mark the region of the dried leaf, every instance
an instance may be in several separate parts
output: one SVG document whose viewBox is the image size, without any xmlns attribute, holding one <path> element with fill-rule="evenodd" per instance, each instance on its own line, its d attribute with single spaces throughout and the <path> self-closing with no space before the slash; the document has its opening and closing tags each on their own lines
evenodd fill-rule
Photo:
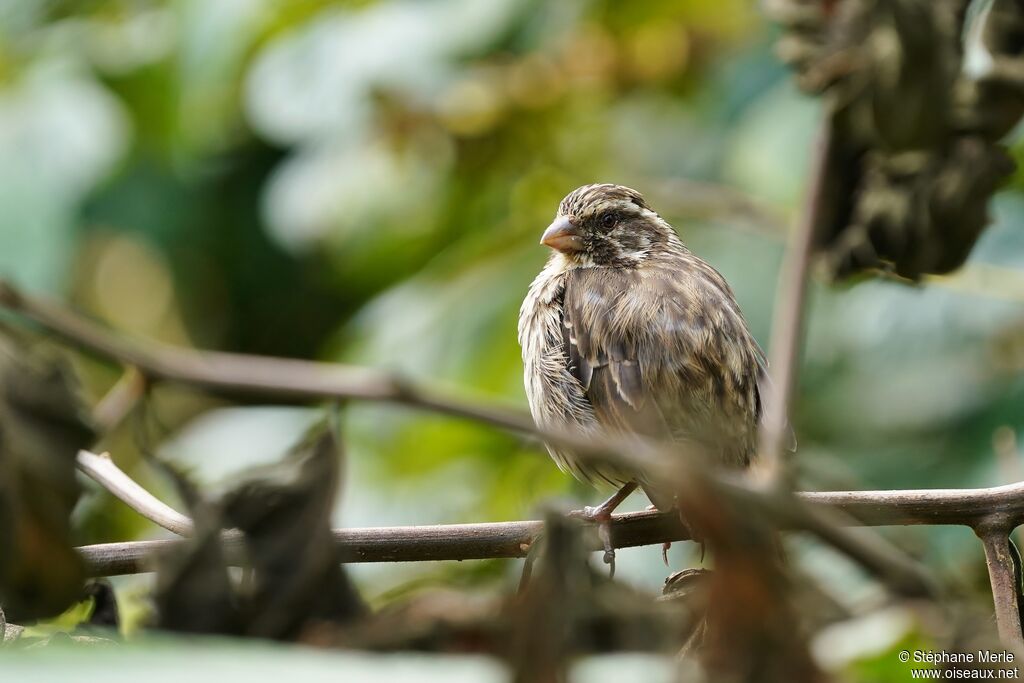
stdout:
<svg viewBox="0 0 1024 683">
<path fill-rule="evenodd" d="M 77 395 L 77 387 L 69 368 L 58 357 L 0 330 L 0 600 L 10 617 L 22 621 L 57 615 L 80 598 L 85 575 L 82 561 L 71 545 L 69 517 L 79 495 L 74 463 L 78 450 L 88 447 L 94 436 Z"/>
<path fill-rule="evenodd" d="M 220 524 L 210 524 L 213 513 L 203 513 L 195 506 L 191 511 L 197 522 L 196 532 L 186 548 L 179 552 L 169 553 L 160 559 L 154 596 L 158 626 L 167 630 L 190 633 L 210 633 L 228 635 L 242 635 L 244 631 L 238 597 L 229 575 L 228 562 L 222 543 Z"/>
<path fill-rule="evenodd" d="M 275 638 L 296 638 L 305 627 L 320 621 L 344 623 L 362 616 L 366 609 L 342 568 L 329 525 L 339 476 L 340 448 L 332 430 L 320 427 L 292 449 L 282 463 L 255 471 L 215 503 L 192 510 L 200 529 L 195 540 L 185 550 L 169 557 L 160 571 L 156 599 L 161 626 L 173 630 L 235 634 Z M 228 557 L 219 530 L 237 528 L 239 552 Z M 229 558 L 242 567 L 242 580 L 233 580 L 228 570 Z"/>
<path fill-rule="evenodd" d="M 554 512 L 546 514 L 544 535 L 537 542 L 542 545 L 532 576 L 522 592 L 510 604 L 506 656 L 518 681 L 562 681 L 572 657 L 580 654 L 622 651 L 643 651 L 667 654 L 677 651 L 690 631 L 687 615 L 675 606 L 610 578 L 605 567 L 597 571 L 588 563 L 592 554 L 579 521 Z"/>
<path fill-rule="evenodd" d="M 947 273 L 962 265 L 988 222 L 987 202 L 1013 170 L 1013 162 L 998 142 L 1024 115 L 1024 6 L 1017 0 L 997 0 L 971 23 L 966 45 L 963 38 L 968 3 L 963 0 L 846 0 L 841 3 L 809 3 L 803 0 L 773 0 L 768 9 L 786 28 L 779 45 L 804 90 L 825 97 L 830 148 L 823 169 L 823 210 L 816 226 L 816 242 L 828 274 L 837 279 L 870 270 L 887 270 L 915 281 L 925 274 Z"/>
<path fill-rule="evenodd" d="M 693 601 L 694 616 L 705 614 L 704 623 L 695 625 L 690 619 L 691 635 L 684 647 L 684 654 L 695 653 L 710 680 L 776 683 L 780 681 L 813 682 L 825 679 L 810 655 L 806 636 L 793 601 L 794 591 L 782 561 L 777 529 L 753 506 L 725 504 L 711 489 L 699 495 L 695 491 L 680 502 L 680 508 L 695 537 L 705 541 L 715 561 L 714 572 L 677 576 L 673 582 L 677 591 L 685 589 L 685 599 Z"/>
</svg>

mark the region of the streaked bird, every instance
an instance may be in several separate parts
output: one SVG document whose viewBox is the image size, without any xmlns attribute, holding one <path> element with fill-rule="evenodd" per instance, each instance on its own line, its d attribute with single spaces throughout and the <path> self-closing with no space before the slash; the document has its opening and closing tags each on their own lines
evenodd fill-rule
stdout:
<svg viewBox="0 0 1024 683">
<path fill-rule="evenodd" d="M 548 262 L 532 284 L 520 310 L 518 333 L 525 369 L 525 386 L 533 418 L 540 428 L 576 430 L 586 435 L 635 434 L 655 440 L 685 443 L 722 466 L 746 468 L 754 458 L 767 378 L 765 357 L 748 328 L 731 289 L 721 274 L 683 245 L 673 228 L 635 190 L 612 183 L 580 186 L 563 199 L 552 224 L 544 232 L 540 243 L 553 249 Z M 548 450 L 559 467 L 584 481 L 622 487 L 599 507 L 586 509 L 587 516 L 602 524 L 608 563 L 612 561 L 607 524 L 613 509 L 639 485 L 659 510 L 674 506 L 673 493 L 637 473 L 608 467 L 549 445 Z"/>
</svg>

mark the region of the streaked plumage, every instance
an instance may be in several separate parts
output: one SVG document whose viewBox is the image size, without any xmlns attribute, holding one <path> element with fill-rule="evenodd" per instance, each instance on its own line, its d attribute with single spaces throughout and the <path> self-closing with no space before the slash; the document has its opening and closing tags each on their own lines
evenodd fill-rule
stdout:
<svg viewBox="0 0 1024 683">
<path fill-rule="evenodd" d="M 539 426 L 549 428 L 571 427 L 596 435 L 605 430 L 640 434 L 656 439 L 693 443 L 722 465 L 746 467 L 754 456 L 761 409 L 759 384 L 765 380 L 765 358 L 749 331 L 729 286 L 718 272 L 687 249 L 670 226 L 655 213 L 635 190 L 605 183 L 577 188 L 562 201 L 557 216 L 542 242 L 555 247 L 548 262 L 532 284 L 519 314 L 519 339 L 523 353 L 526 389 L 533 417 Z M 621 485 L 636 479 L 635 473 L 591 466 L 558 449 L 548 448 L 559 467 L 586 481 Z M 654 503 L 664 508 L 672 499 L 658 493 L 656 483 L 640 481 Z"/>
</svg>

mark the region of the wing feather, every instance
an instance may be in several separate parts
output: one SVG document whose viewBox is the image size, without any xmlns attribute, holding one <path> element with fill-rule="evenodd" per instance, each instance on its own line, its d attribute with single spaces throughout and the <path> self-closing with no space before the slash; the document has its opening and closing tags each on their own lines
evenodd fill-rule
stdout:
<svg viewBox="0 0 1024 683">
<path fill-rule="evenodd" d="M 562 309 L 564 337 L 571 372 L 579 381 L 599 423 L 609 430 L 638 433 L 655 439 L 713 442 L 725 461 L 742 466 L 752 457 L 759 412 L 758 384 L 762 370 L 755 344 L 723 279 L 701 261 L 706 269 L 680 275 L 679 268 L 657 267 L 629 270 L 586 268 L 573 271 L 567 276 Z"/>
</svg>

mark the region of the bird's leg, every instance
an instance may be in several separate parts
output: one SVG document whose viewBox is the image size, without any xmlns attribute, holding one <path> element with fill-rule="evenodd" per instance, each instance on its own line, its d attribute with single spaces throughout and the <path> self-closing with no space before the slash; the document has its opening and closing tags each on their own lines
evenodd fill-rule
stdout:
<svg viewBox="0 0 1024 683">
<path fill-rule="evenodd" d="M 700 550 L 700 562 L 703 563 L 705 555 L 705 544 L 704 540 L 697 537 L 677 506 L 676 509 L 679 521 L 688 532 L 688 534 L 693 541 L 699 544 Z M 662 558 L 666 567 L 670 566 L 669 563 L 668 553 L 672 545 L 670 541 L 662 543 Z M 653 504 L 646 507 L 647 511 L 655 511 L 659 509 Z"/>
<path fill-rule="evenodd" d="M 598 506 L 594 507 L 588 506 L 584 507 L 583 512 L 584 518 L 594 521 L 609 521 L 612 513 L 631 493 L 635 491 L 638 485 L 636 482 L 629 482 L 623 486 L 615 493 Z"/>
<path fill-rule="evenodd" d="M 666 567 L 670 567 L 668 555 L 670 548 L 671 550 L 672 543 L 671 541 L 667 541 L 662 544 L 662 556 L 663 562 Z M 658 511 L 657 505 L 651 504 L 646 507 L 646 511 Z"/>
<path fill-rule="evenodd" d="M 602 542 L 604 552 L 603 561 L 610 566 L 610 574 L 614 577 L 615 565 L 615 553 L 611 541 L 611 529 L 610 524 L 612 512 L 638 487 L 637 482 L 629 482 L 621 487 L 618 491 L 596 507 L 586 506 L 577 516 L 598 525 L 598 535 Z"/>
</svg>

